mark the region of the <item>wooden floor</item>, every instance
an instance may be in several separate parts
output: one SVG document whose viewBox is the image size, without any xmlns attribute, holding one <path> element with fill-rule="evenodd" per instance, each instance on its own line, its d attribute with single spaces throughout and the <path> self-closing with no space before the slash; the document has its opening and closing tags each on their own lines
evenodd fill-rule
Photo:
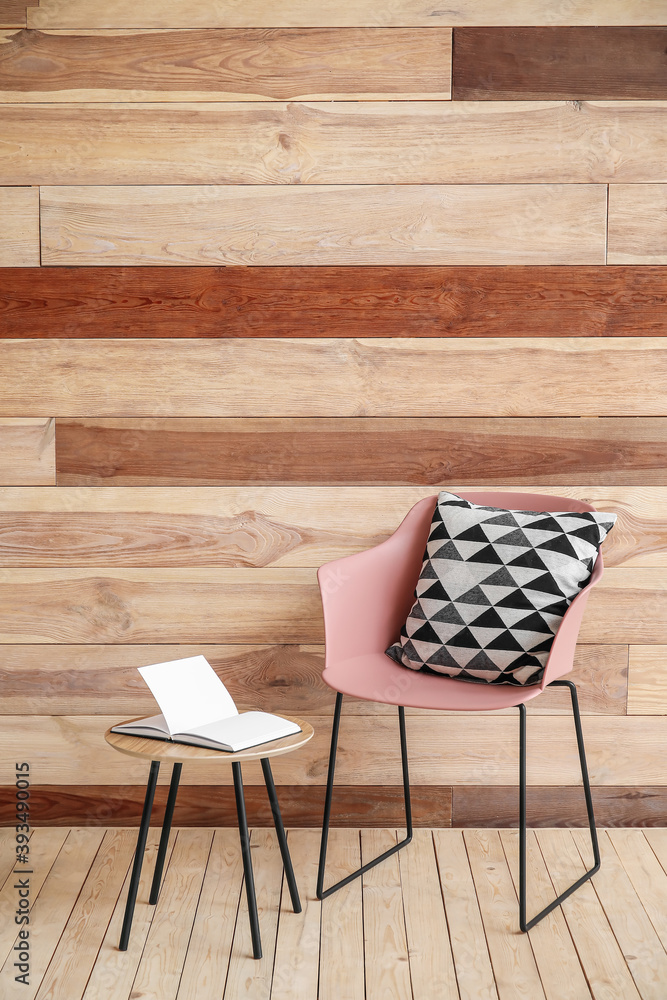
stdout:
<svg viewBox="0 0 667 1000">
<path fill-rule="evenodd" d="M 29 986 L 15 982 L 17 879 L 13 869 L 14 830 L 0 830 L 0 961 L 0 996 L 45 1000 L 197 1000 L 250 998 L 280 1000 L 520 1000 L 666 1000 L 667 988 L 667 829 L 618 829 L 601 832 L 602 870 L 527 936 L 517 932 L 517 832 L 512 830 L 417 830 L 412 845 L 389 860 L 320 905 L 314 898 L 319 832 L 291 830 L 289 841 L 304 904 L 302 914 L 291 913 L 275 835 L 272 830 L 254 829 L 251 841 L 265 957 L 252 960 L 237 830 L 192 828 L 174 831 L 162 893 L 156 908 L 146 902 L 158 835 L 151 831 L 129 950 L 121 954 L 117 948 L 136 830 L 39 828 L 31 834 L 30 872 L 31 901 Z M 584 830 L 547 830 L 529 834 L 530 911 L 582 872 L 589 851 Z M 329 877 L 339 877 L 386 848 L 401 831 L 332 830 Z"/>
</svg>

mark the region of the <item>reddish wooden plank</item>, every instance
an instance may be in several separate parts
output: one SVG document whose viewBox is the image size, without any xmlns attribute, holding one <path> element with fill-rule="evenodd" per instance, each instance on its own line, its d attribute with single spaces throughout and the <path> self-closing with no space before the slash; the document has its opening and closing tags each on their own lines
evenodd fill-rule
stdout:
<svg viewBox="0 0 667 1000">
<path fill-rule="evenodd" d="M 245 337 L 391 337 L 491 337 L 630 336 L 667 336 L 667 268 L 659 266 L 355 267 L 102 267 L 0 269 L 0 338 Z"/>
<path fill-rule="evenodd" d="M 30 790 L 31 822 L 32 826 L 59 826 L 82 825 L 113 827 L 139 824 L 145 792 L 143 786 L 85 785 L 70 786 L 54 785 L 33 785 Z M 336 787 L 331 823 L 335 827 L 380 827 L 401 825 L 405 823 L 402 786 L 341 786 Z M 179 826 L 237 826 L 237 818 L 233 786 L 196 786 L 181 784 L 174 821 Z M 277 791 L 284 823 L 291 827 L 319 827 L 322 821 L 325 786 L 277 785 Z M 449 827 L 451 823 L 451 786 L 412 786 L 411 793 L 414 825 L 418 827 Z M 264 785 L 245 784 L 245 798 L 249 826 L 272 827 L 273 821 Z M 16 792 L 15 786 L 0 786 L 0 827 L 15 824 Z M 161 823 L 168 790 L 168 786 L 157 786 L 152 824 Z"/>
<path fill-rule="evenodd" d="M 594 786 L 592 792 L 596 821 L 602 827 L 667 827 L 667 788 L 660 786 Z M 497 786 L 455 785 L 453 789 L 452 827 L 491 828 L 518 826 L 518 788 L 514 786 Z M 575 826 L 588 826 L 582 786 L 530 786 L 527 797 L 527 820 L 529 826 L 549 828 Z"/>
<path fill-rule="evenodd" d="M 26 99 L 63 100 L 210 100 L 277 99 L 390 96 L 413 97 L 430 95 L 449 98 L 451 30 L 448 26 L 429 29 L 376 27 L 372 28 L 259 28 L 140 31 L 41 32 L 32 29 L 8 34 L 0 48 L 0 89 L 16 100 Z"/>
<path fill-rule="evenodd" d="M 463 27 L 454 30 L 453 81 L 453 98 L 458 100 L 559 99 L 577 100 L 596 99 L 659 99 L 667 97 L 667 76 L 665 58 L 667 46 L 667 27 Z"/>
<path fill-rule="evenodd" d="M 56 422 L 56 477 L 59 485 L 238 485 L 242 484 L 357 485 L 427 485 L 436 487 L 501 483 L 509 485 L 570 485 L 579 481 L 591 485 L 667 485 L 667 420 L 663 418 L 507 418 L 497 419 L 475 418 L 157 418 L 62 419 Z"/>
</svg>

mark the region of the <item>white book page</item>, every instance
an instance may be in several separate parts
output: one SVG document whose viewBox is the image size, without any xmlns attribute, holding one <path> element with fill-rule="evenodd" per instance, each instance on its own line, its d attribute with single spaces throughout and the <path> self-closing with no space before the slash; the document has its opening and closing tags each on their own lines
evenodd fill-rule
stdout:
<svg viewBox="0 0 667 1000">
<path fill-rule="evenodd" d="M 257 745 L 277 738 L 299 732 L 300 728 L 297 724 L 276 715 L 260 712 L 246 712 L 231 718 L 216 720 L 211 723 L 191 728 L 188 733 L 181 731 L 178 735 L 200 736 L 219 743 L 241 748 Z"/>
<path fill-rule="evenodd" d="M 154 696 L 166 721 L 170 735 L 187 732 L 191 728 L 238 715 L 238 711 L 231 696 L 203 655 L 138 668 Z"/>
<path fill-rule="evenodd" d="M 112 727 L 112 731 L 117 732 L 127 732 L 131 734 L 133 730 L 140 729 L 145 729 L 154 731 L 168 737 L 170 733 L 164 716 L 160 714 L 155 716 L 136 720 L 133 722 Z"/>
</svg>

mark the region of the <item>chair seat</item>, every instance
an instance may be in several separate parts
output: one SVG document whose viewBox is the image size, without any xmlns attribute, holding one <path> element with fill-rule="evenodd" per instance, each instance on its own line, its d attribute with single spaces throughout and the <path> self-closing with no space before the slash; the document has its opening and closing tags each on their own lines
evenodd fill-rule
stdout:
<svg viewBox="0 0 667 1000">
<path fill-rule="evenodd" d="M 370 701 L 416 708 L 457 711 L 484 711 L 518 706 L 542 693 L 542 686 L 483 685 L 460 681 L 447 677 L 409 669 L 398 664 L 383 652 L 374 652 L 336 662 L 327 666 L 322 675 L 324 681 L 332 688 L 342 694 Z"/>
</svg>

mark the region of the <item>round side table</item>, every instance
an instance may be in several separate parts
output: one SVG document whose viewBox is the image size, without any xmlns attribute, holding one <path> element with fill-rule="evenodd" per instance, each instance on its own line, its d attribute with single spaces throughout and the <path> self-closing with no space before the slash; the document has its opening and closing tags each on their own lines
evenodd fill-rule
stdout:
<svg viewBox="0 0 667 1000">
<path fill-rule="evenodd" d="M 107 731 L 104 736 L 108 744 L 121 753 L 151 761 L 146 792 L 119 946 L 120 951 L 127 950 L 158 775 L 161 762 L 173 764 L 171 780 L 149 901 L 153 905 L 157 903 L 183 763 L 201 761 L 230 762 L 232 768 L 254 959 L 262 958 L 261 943 L 243 788 L 241 765 L 243 761 L 260 760 L 267 790 L 294 912 L 301 912 L 301 906 L 273 779 L 269 758 L 288 753 L 301 747 L 312 738 L 314 731 L 311 725 L 299 719 L 291 719 L 301 727 L 301 732 L 284 738 L 257 745 L 236 753 L 197 747 L 184 744 L 132 736 Z"/>
</svg>

